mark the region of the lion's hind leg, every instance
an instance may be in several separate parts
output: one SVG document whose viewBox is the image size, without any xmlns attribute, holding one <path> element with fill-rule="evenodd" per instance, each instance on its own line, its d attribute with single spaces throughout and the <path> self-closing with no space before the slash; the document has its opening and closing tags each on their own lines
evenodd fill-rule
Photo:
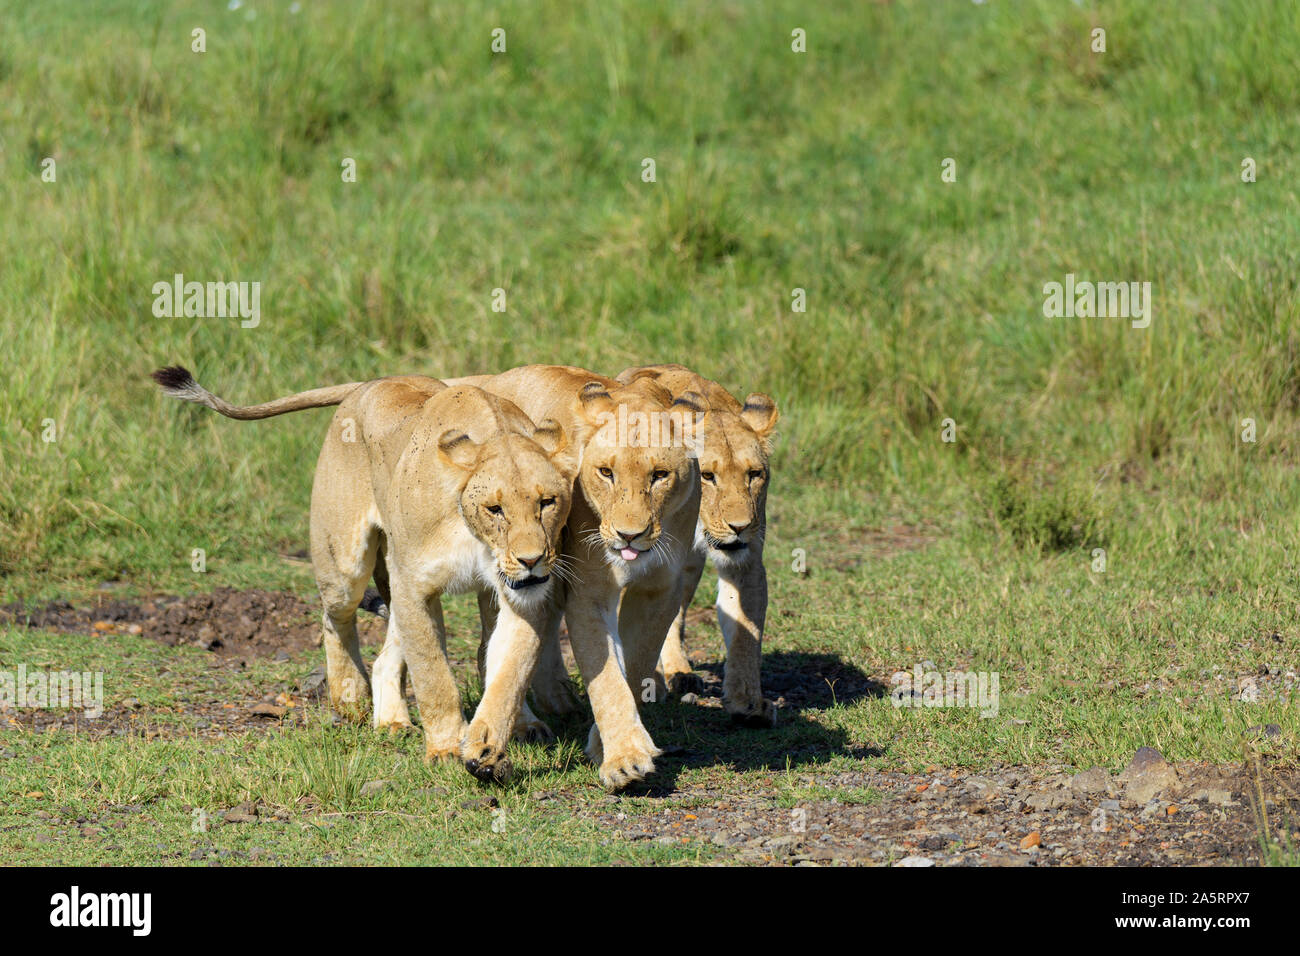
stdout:
<svg viewBox="0 0 1300 956">
<path fill-rule="evenodd" d="M 373 727 L 395 733 L 414 728 L 406 701 L 407 666 L 403 656 L 398 628 L 389 626 L 383 646 L 372 667 Z M 385 559 L 385 543 L 382 538 L 376 559 L 374 577 L 380 599 L 386 608 L 391 605 L 391 596 Z"/>
<path fill-rule="evenodd" d="M 319 459 L 313 485 L 311 512 L 311 551 L 313 568 L 323 607 L 323 639 L 331 704 L 339 714 L 353 720 L 363 720 L 369 708 L 370 684 L 361 654 L 355 616 L 374 569 L 380 534 L 364 449 L 360 442 L 343 440 L 339 435 L 341 424 L 349 421 L 350 402 L 344 402 L 332 423 Z"/>
</svg>

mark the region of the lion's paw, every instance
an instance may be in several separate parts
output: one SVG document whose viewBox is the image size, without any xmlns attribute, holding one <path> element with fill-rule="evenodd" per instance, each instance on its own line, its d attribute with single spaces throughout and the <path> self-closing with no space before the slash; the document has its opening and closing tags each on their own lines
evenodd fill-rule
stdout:
<svg viewBox="0 0 1300 956">
<path fill-rule="evenodd" d="M 702 678 L 693 672 L 678 672 L 667 675 L 666 680 L 666 686 L 669 694 L 676 697 L 680 697 L 688 693 L 692 693 L 698 696 L 704 693 L 704 683 Z"/>
<path fill-rule="evenodd" d="M 598 736 L 594 746 L 589 742 L 588 754 L 599 761 L 598 775 L 603 786 L 610 790 L 619 790 L 633 783 L 644 779 L 655 771 L 654 757 L 662 753 L 649 738 L 648 734 L 642 734 L 643 740 L 619 744 L 608 748 L 602 747 Z"/>
<path fill-rule="evenodd" d="M 533 701 L 537 708 L 549 714 L 560 715 L 572 713 L 579 709 L 579 703 L 570 681 L 564 680 L 537 681 L 532 688 Z"/>
<path fill-rule="evenodd" d="M 723 703 L 725 711 L 729 714 L 733 722 L 743 727 L 755 729 L 765 729 L 775 727 L 777 720 L 777 708 L 773 702 L 761 697 L 737 700 L 724 697 Z"/>
<path fill-rule="evenodd" d="M 461 753 L 459 748 L 435 747 L 426 745 L 425 756 L 425 762 L 432 764 L 456 762 L 461 762 Z"/>
<path fill-rule="evenodd" d="M 513 773 L 513 766 L 506 756 L 504 742 L 495 742 L 489 729 L 481 725 L 472 724 L 460 751 L 466 770 L 481 782 L 503 784 L 509 780 Z"/>
<path fill-rule="evenodd" d="M 548 746 L 556 742 L 556 736 L 546 723 L 539 719 L 527 720 L 521 718 L 515 725 L 512 734 L 512 740 L 523 743 L 532 743 Z"/>
</svg>

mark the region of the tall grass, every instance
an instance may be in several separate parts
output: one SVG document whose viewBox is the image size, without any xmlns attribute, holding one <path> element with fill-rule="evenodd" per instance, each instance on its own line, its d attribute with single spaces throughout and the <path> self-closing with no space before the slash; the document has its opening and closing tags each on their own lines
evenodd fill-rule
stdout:
<svg viewBox="0 0 1300 956">
<path fill-rule="evenodd" d="M 0 391 L 0 568 L 6 592 L 35 593 L 115 576 L 162 587 L 189 580 L 189 552 L 204 546 L 214 570 L 283 575 L 264 555 L 302 546 L 310 472 L 323 415 L 242 426 L 158 400 L 144 374 L 160 362 L 182 361 L 231 399 L 257 400 L 325 383 L 406 371 L 453 375 L 550 360 L 615 372 L 633 362 L 684 360 L 742 393 L 758 388 L 777 395 L 784 412 L 776 469 L 783 500 L 856 518 L 893 510 L 978 542 L 1006 539 L 1031 551 L 1090 547 L 1101 540 L 1156 561 L 1170 560 L 1188 538 L 1244 522 L 1295 527 L 1294 460 L 1300 401 L 1295 192 L 1300 8 L 1269 2 L 1017 3 L 761 4 L 505 3 L 491 10 L 455 3 L 247 3 L 232 12 L 222 3 L 99 4 L 93 18 L 71 1 L 10 7 L 0 42 L 0 177 L 6 185 L 0 256 L 0 347 L 9 360 Z M 1044 319 L 1042 285 L 1065 276 L 1153 283 L 1156 318 L 1146 331 L 1118 319 Z M 154 318 L 151 285 L 178 272 L 192 279 L 261 281 L 264 313 L 256 330 L 222 319 Z M 507 29 L 507 53 L 491 55 L 491 29 Z M 1089 51 L 1092 27 L 1107 29 L 1107 53 Z M 1246 416 L 1259 423 L 1256 445 L 1237 439 Z M 792 28 L 807 30 L 808 53 L 790 51 Z M 207 53 L 190 52 L 193 28 L 207 30 Z M 57 183 L 40 181 L 43 158 L 57 160 Z M 1240 181 L 1243 158 L 1258 162 L 1258 182 Z M 343 158 L 357 160 L 358 182 L 341 182 Z M 792 289 L 806 290 L 808 312 L 791 312 Z M 957 182 L 940 179 L 943 158 L 957 160 Z M 491 311 L 493 289 L 507 290 L 507 312 Z M 958 441 L 939 441 L 944 418 L 956 422 Z M 656 160 L 657 183 L 640 180 L 645 157 Z"/>
</svg>

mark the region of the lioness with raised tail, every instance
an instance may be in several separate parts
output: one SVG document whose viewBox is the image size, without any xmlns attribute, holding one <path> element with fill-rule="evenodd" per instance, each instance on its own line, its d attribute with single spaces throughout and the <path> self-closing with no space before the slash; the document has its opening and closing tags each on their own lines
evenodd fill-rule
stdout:
<svg viewBox="0 0 1300 956">
<path fill-rule="evenodd" d="M 389 608 L 388 638 L 401 648 L 415 690 L 428 759 L 458 759 L 479 779 L 501 782 L 511 775 L 505 747 L 516 727 L 542 638 L 557 613 L 554 571 L 561 552 L 561 536 L 570 514 L 576 461 L 567 453 L 565 433 L 555 421 L 535 422 L 511 402 L 468 385 L 449 386 L 435 379 L 410 375 L 316 389 L 255 406 L 232 406 L 200 386 L 184 368 L 168 367 L 152 377 L 171 397 L 204 405 L 239 421 L 260 419 L 308 408 L 338 405 L 320 453 L 313 484 L 310 529 L 312 563 L 324 608 L 323 625 L 330 698 L 336 710 L 354 717 L 363 714 L 370 687 L 355 625 L 357 607 L 372 576 Z M 467 590 L 492 593 L 498 612 L 486 659 L 483 698 L 467 727 L 454 677 L 447 658 L 440 595 Z M 399 667 L 389 667 L 385 681 L 397 684 L 399 699 L 375 697 L 375 723 L 401 723 L 391 712 L 399 706 L 406 720 Z"/>
<path fill-rule="evenodd" d="M 534 364 L 497 374 L 447 380 L 450 385 L 472 384 L 515 403 L 530 416 L 558 421 L 581 456 L 565 544 L 565 566 L 574 583 L 565 585 L 564 611 L 570 642 L 596 718 L 585 748 L 606 788 L 619 789 L 652 773 L 659 750 L 641 721 L 638 706 L 656 695 L 655 670 L 663 640 L 680 606 L 684 564 L 691 550 L 699 503 L 699 480 L 691 447 L 695 419 L 703 410 L 703 402 L 687 393 L 675 399 L 665 388 L 646 377 L 627 386 L 582 368 Z M 537 702 L 550 711 L 570 709 L 574 702 L 561 691 L 566 678 L 559 656 L 559 613 L 549 622 L 540 669 L 549 675 L 534 684 Z"/>
</svg>

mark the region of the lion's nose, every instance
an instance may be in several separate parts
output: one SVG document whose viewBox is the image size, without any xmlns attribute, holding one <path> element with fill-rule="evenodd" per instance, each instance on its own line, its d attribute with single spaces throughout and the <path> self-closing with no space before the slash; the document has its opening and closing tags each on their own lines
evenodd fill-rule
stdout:
<svg viewBox="0 0 1300 956">
<path fill-rule="evenodd" d="M 538 562 L 541 558 L 543 556 L 539 553 L 531 556 L 516 555 L 517 560 L 527 568 L 531 570 Z"/>
<path fill-rule="evenodd" d="M 616 533 L 629 543 L 641 536 L 649 534 L 654 524 L 650 523 L 644 528 L 638 531 L 633 531 L 617 530 Z"/>
<path fill-rule="evenodd" d="M 752 522 L 748 521 L 741 524 L 730 522 L 727 523 L 734 533 L 738 535 L 748 528 Z"/>
</svg>

